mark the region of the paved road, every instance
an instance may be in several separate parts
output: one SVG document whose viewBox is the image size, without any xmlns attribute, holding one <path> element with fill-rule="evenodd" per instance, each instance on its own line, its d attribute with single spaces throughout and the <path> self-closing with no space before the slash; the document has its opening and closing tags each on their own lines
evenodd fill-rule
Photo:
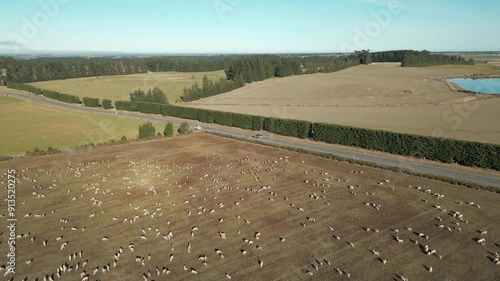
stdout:
<svg viewBox="0 0 500 281">
<path fill-rule="evenodd" d="M 382 165 L 401 167 L 416 172 L 432 174 L 445 176 L 479 183 L 484 185 L 500 187 L 500 177 L 487 176 L 424 164 L 414 162 L 405 160 L 399 160 L 376 155 L 339 149 L 323 144 L 311 144 L 280 138 L 279 136 L 273 137 L 264 136 L 261 141 L 278 145 L 282 145 L 305 149 L 325 153 L 329 153 L 337 156 L 370 162 Z M 52 106 L 74 110 L 111 115 L 116 115 L 145 121 L 149 121 L 163 123 L 171 122 L 179 126 L 182 121 L 171 118 L 157 115 L 149 115 L 133 112 L 110 110 L 106 110 L 95 108 L 90 108 L 79 105 L 74 105 L 60 102 L 43 97 L 30 94 L 24 94 L 2 91 L 0 95 L 12 96 L 43 103 L 48 104 Z M 228 127 L 222 127 L 205 124 L 202 129 L 209 132 L 214 132 L 249 139 L 253 136 L 253 132 L 246 132 Z"/>
</svg>

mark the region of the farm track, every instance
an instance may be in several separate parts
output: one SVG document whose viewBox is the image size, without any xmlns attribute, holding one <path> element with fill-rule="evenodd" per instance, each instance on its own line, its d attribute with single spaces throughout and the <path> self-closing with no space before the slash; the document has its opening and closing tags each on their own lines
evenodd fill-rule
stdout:
<svg viewBox="0 0 500 281">
<path fill-rule="evenodd" d="M 386 166 L 401 167 L 414 172 L 444 176 L 474 182 L 485 185 L 500 187 L 500 177 L 486 175 L 482 175 L 470 172 L 462 171 L 420 163 L 408 160 L 395 159 L 377 155 L 340 149 L 323 144 L 311 144 L 287 139 L 273 135 L 263 137 L 262 142 L 272 144 L 304 149 L 319 152 L 332 154 L 336 156 L 370 162 Z M 1 91 L 0 95 L 17 97 L 36 102 L 41 102 L 53 106 L 67 109 L 111 115 L 113 115 L 147 121 L 162 123 L 172 122 L 177 125 L 181 124 L 183 120 L 175 118 L 122 111 L 108 110 L 84 107 L 79 105 L 73 105 L 52 100 L 27 93 Z M 215 126 L 211 124 L 203 124 L 203 130 L 245 139 L 251 139 L 254 133 L 249 131 L 245 131 L 229 127 Z"/>
</svg>

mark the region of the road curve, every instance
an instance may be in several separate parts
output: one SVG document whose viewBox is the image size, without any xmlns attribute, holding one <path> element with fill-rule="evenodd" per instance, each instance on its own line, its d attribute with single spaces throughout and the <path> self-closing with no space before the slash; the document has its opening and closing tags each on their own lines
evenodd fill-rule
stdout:
<svg viewBox="0 0 500 281">
<path fill-rule="evenodd" d="M 280 138 L 279 136 L 271 137 L 264 136 L 260 141 L 267 143 L 305 149 L 318 152 L 327 153 L 337 156 L 375 163 L 381 165 L 399 167 L 407 169 L 414 172 L 438 175 L 474 182 L 485 185 L 500 187 L 500 177 L 488 176 L 425 164 L 415 162 L 407 160 L 400 160 L 372 154 L 339 149 L 321 143 L 315 144 L 311 144 Z M 11 92 L 1 91 L 0 96 L 11 96 L 42 103 L 61 108 L 80 111 L 119 116 L 141 120 L 162 123 L 172 122 L 173 124 L 180 125 L 181 121 L 166 116 L 154 115 L 150 115 L 133 112 L 99 109 L 101 108 L 91 108 L 80 105 L 65 103 L 32 94 L 26 94 Z M 248 139 L 252 139 L 253 133 L 234 129 L 230 127 L 221 127 L 205 124 L 203 130 L 209 132 L 213 132 Z"/>
</svg>

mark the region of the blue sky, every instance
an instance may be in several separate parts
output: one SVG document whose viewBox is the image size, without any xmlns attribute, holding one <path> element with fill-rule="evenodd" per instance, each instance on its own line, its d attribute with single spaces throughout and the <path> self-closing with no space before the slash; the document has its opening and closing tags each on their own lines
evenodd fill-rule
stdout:
<svg viewBox="0 0 500 281">
<path fill-rule="evenodd" d="M 186 53 L 231 53 L 326 52 L 351 51 L 355 49 L 387 50 L 392 49 L 410 49 L 438 51 L 495 51 L 500 49 L 500 5 L 496 0 L 325 0 L 139 0 L 0 0 L 0 52 L 45 51 L 86 51 Z"/>
</svg>

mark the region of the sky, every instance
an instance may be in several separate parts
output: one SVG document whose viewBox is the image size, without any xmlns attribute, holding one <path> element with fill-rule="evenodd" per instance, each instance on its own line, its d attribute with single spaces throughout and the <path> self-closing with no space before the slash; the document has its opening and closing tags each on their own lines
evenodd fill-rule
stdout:
<svg viewBox="0 0 500 281">
<path fill-rule="evenodd" d="M 158 53 L 259 53 L 350 52 L 356 50 L 369 49 L 373 51 L 404 49 L 439 51 L 500 51 L 500 5 L 498 0 L 271 0 L 52 0 L 0 0 L 0 53 L 37 51 L 64 52 L 92 51 L 99 52 Z"/>
</svg>

